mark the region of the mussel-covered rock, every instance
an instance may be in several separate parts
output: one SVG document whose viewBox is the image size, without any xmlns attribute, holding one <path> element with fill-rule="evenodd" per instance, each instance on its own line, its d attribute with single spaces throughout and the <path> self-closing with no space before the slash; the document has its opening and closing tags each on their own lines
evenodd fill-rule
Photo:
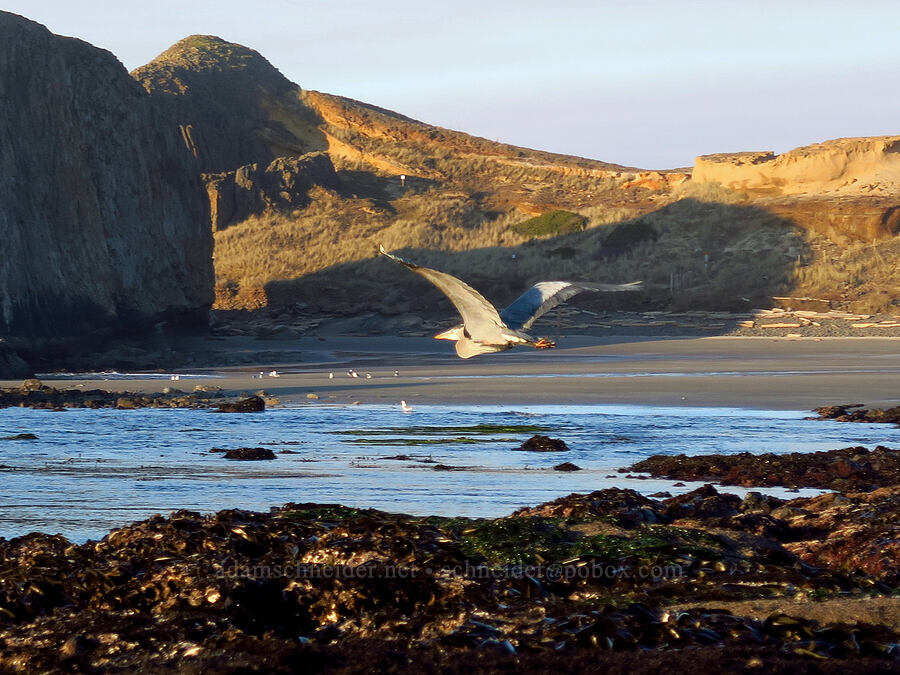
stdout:
<svg viewBox="0 0 900 675">
<path fill-rule="evenodd" d="M 223 413 L 242 413 L 261 412 L 265 410 L 266 405 L 264 400 L 261 396 L 254 395 L 235 402 L 226 402 L 218 404 L 217 411 Z"/>
<path fill-rule="evenodd" d="M 842 449 L 810 453 L 756 454 L 745 452 L 732 455 L 654 455 L 620 471 L 648 472 L 651 476 L 678 480 L 699 481 L 713 481 L 723 485 L 808 487 L 841 490 L 869 491 L 881 487 L 900 483 L 900 450 L 879 446 L 871 450 L 857 446 Z"/>
<path fill-rule="evenodd" d="M 246 447 L 242 448 L 230 449 L 224 451 L 224 458 L 231 460 L 272 460 L 276 458 L 275 454 L 271 449 L 260 447 Z"/>
<path fill-rule="evenodd" d="M 161 393 L 142 394 L 130 392 L 112 392 L 104 390 L 58 389 L 44 385 L 38 380 L 29 380 L 21 387 L 0 389 L 0 408 L 11 407 L 25 407 L 41 409 L 58 410 L 70 408 L 116 408 L 122 410 L 146 408 L 208 408 L 213 406 L 213 399 L 222 396 L 221 392 L 185 394 L 177 389 L 164 388 Z"/>
<path fill-rule="evenodd" d="M 818 417 L 811 419 L 830 420 L 845 422 L 880 423 L 891 423 L 900 425 L 900 406 L 896 406 L 885 409 L 877 408 L 865 409 L 862 404 L 846 404 L 842 405 L 832 405 L 815 408 L 814 412 L 818 413 Z"/>
<path fill-rule="evenodd" d="M 748 663 L 777 664 L 782 672 L 859 672 L 896 669 L 898 635 L 892 626 L 815 620 L 794 613 L 743 617 L 721 608 L 729 599 L 790 599 L 800 596 L 838 604 L 855 595 L 889 592 L 896 582 L 900 488 L 844 497 L 829 495 L 779 504 L 721 494 L 709 487 L 661 502 L 628 490 L 606 490 L 563 498 L 497 519 L 420 517 L 328 504 L 291 503 L 265 514 L 234 509 L 208 515 L 182 510 L 112 531 L 102 541 L 73 544 L 58 536 L 33 534 L 0 543 L 0 659 L 15 672 L 295 672 L 300 662 L 322 672 L 373 668 L 416 673 L 425 666 L 444 671 L 546 670 L 639 672 L 706 667 L 741 671 Z"/>
<path fill-rule="evenodd" d="M 517 448 L 513 450 L 536 452 L 556 452 L 567 451 L 570 449 L 562 439 L 555 439 L 542 435 L 535 435 L 525 441 Z"/>
</svg>

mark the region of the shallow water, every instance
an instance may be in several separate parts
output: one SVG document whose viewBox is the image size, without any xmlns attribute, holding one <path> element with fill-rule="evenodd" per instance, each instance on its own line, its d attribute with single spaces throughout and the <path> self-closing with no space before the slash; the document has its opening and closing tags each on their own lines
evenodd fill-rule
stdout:
<svg viewBox="0 0 900 675">
<path fill-rule="evenodd" d="M 402 413 L 397 406 L 333 406 L 311 405 L 270 409 L 261 414 L 225 415 L 205 410 L 70 410 L 63 412 L 14 408 L 0 410 L 0 437 L 31 431 L 39 440 L 0 442 L 0 536 L 12 537 L 36 530 L 62 534 L 76 541 L 100 537 L 114 527 L 179 508 L 209 512 L 227 508 L 262 510 L 288 502 L 338 503 L 410 513 L 495 517 L 568 494 L 616 486 L 652 493 L 659 490 L 679 491 L 670 481 L 629 479 L 615 470 L 653 454 L 818 451 L 855 445 L 900 447 L 900 429 L 884 425 L 850 424 L 803 420 L 808 413 L 717 408 L 626 406 L 417 406 L 412 413 Z M 462 427 L 482 424 L 543 426 L 547 435 L 565 440 L 572 450 L 560 454 L 509 451 L 534 432 L 504 432 L 492 436 L 462 431 L 422 434 L 387 431 L 386 427 Z M 297 454 L 278 454 L 276 461 L 230 462 L 209 449 L 261 446 Z M 408 439 L 468 437 L 476 442 L 408 445 Z M 552 466 L 564 461 L 574 462 L 585 470 L 571 473 L 554 472 Z M 467 469 L 458 471 L 434 471 L 434 462 Z M 411 460 L 384 459 L 399 454 L 412 456 Z M 353 442 L 359 439 L 375 439 L 378 444 Z M 768 493 L 785 495 L 786 491 L 767 488 Z M 359 435 L 334 433 L 356 430 Z M 396 437 L 398 445 L 383 444 Z"/>
</svg>

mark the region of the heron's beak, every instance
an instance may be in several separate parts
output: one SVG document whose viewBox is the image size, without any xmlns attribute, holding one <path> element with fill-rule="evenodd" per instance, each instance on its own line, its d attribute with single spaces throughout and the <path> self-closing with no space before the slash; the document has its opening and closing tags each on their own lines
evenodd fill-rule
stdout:
<svg viewBox="0 0 900 675">
<path fill-rule="evenodd" d="M 447 340 L 456 341 L 459 339 L 458 335 L 454 329 L 450 329 L 450 330 L 440 333 L 434 336 L 434 339 Z"/>
</svg>

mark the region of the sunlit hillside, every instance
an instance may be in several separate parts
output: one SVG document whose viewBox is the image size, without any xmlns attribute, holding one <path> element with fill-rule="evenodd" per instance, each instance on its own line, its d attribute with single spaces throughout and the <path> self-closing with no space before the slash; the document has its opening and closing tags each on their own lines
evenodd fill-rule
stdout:
<svg viewBox="0 0 900 675">
<path fill-rule="evenodd" d="M 164 91 L 183 120 L 182 133 L 204 170 L 212 206 L 216 242 L 217 308 L 231 309 L 302 303 L 305 311 L 350 314 L 373 310 L 394 314 L 400 308 L 427 314 L 441 299 L 430 289 L 419 286 L 411 299 L 396 293 L 397 270 L 376 255 L 378 244 L 464 277 L 501 301 L 537 279 L 560 278 L 600 281 L 644 280 L 647 291 L 614 300 L 639 308 L 741 309 L 772 304 L 772 296 L 809 296 L 860 311 L 890 311 L 900 303 L 896 145 L 892 140 L 849 139 L 803 149 L 777 157 L 764 153 L 712 156 L 700 162 L 693 178 L 691 169 L 654 172 L 515 147 L 439 128 L 357 101 L 306 90 L 289 82 L 257 52 L 209 36 L 185 39 L 133 75 L 150 91 Z"/>
</svg>

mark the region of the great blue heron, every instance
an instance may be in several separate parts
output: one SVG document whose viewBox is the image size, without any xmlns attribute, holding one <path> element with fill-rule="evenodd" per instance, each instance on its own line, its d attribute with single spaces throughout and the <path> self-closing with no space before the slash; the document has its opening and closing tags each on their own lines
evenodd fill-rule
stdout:
<svg viewBox="0 0 900 675">
<path fill-rule="evenodd" d="M 458 356 L 465 359 L 482 354 L 503 351 L 522 344 L 541 349 L 555 347 L 554 343 L 544 338 L 537 339 L 525 332 L 539 317 L 566 300 L 583 291 L 631 291 L 640 290 L 641 281 L 625 284 L 601 284 L 559 281 L 545 281 L 536 283 L 511 304 L 500 312 L 477 291 L 459 279 L 449 274 L 411 263 L 389 253 L 380 245 L 381 253 L 427 279 L 447 296 L 462 316 L 463 323 L 435 336 L 436 339 L 454 340 Z"/>
</svg>

